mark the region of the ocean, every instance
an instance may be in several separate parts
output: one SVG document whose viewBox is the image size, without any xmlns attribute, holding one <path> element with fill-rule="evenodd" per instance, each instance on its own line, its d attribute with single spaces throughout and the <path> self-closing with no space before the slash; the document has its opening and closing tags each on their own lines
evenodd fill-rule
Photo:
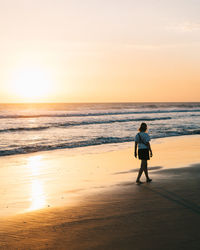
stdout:
<svg viewBox="0 0 200 250">
<path fill-rule="evenodd" d="M 94 145 L 113 144 L 120 147 L 121 143 L 134 141 L 135 135 L 141 122 L 147 122 L 151 138 L 159 138 L 185 135 L 200 134 L 200 103 L 72 103 L 46 103 L 44 104 L 0 104 L 0 156 L 20 154 L 50 150 L 69 148 L 73 148 L 88 147 Z"/>
</svg>

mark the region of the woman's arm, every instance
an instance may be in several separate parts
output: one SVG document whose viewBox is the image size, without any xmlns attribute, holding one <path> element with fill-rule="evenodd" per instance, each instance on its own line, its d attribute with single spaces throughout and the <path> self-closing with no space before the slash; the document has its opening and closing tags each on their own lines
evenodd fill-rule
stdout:
<svg viewBox="0 0 200 250">
<path fill-rule="evenodd" d="M 135 156 L 137 159 L 137 148 L 138 144 L 135 140 Z"/>
<path fill-rule="evenodd" d="M 150 153 L 150 157 L 152 157 L 153 156 L 151 146 L 149 142 L 148 141 L 148 146 Z"/>
</svg>

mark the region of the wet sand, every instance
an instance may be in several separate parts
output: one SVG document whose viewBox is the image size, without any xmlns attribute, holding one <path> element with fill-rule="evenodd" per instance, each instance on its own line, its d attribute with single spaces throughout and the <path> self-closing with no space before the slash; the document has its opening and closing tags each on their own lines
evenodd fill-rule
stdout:
<svg viewBox="0 0 200 250">
<path fill-rule="evenodd" d="M 138 167 L 138 161 L 132 158 L 133 148 L 124 149 L 117 151 L 88 154 L 86 151 L 81 154 L 67 155 L 66 150 L 61 150 L 39 154 L 33 154 L 28 156 L 8 157 L 7 161 L 3 162 L 0 171 L 7 179 L 2 178 L 1 191 L 3 201 L 1 205 L 2 211 L 0 233 L 0 248 L 5 249 L 199 249 L 200 200 L 199 196 L 200 184 L 200 136 L 183 136 L 156 140 L 152 142 L 154 157 L 150 162 L 150 174 L 153 179 L 152 183 L 145 183 L 139 186 L 135 184 Z M 40 186 L 33 185 L 34 181 Z M 5 208 L 6 204 L 12 208 Z"/>
</svg>

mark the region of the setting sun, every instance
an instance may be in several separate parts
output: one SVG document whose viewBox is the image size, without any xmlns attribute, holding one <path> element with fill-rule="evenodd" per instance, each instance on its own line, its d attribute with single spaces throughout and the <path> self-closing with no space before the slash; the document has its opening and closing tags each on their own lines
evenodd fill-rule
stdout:
<svg viewBox="0 0 200 250">
<path fill-rule="evenodd" d="M 14 95 L 23 99 L 23 101 L 37 101 L 41 98 L 43 98 L 48 97 L 48 96 L 52 90 L 52 80 L 50 76 L 46 70 L 38 68 L 25 67 L 23 68 L 15 71 L 13 74 L 11 82 L 11 88 L 13 92 Z"/>
</svg>

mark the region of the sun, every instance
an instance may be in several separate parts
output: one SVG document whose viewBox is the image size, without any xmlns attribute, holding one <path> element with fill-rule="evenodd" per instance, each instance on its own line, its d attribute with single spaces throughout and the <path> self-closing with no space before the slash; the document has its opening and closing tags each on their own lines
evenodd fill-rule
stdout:
<svg viewBox="0 0 200 250">
<path fill-rule="evenodd" d="M 40 101 L 45 98 L 47 98 L 50 93 L 52 90 L 52 80 L 49 73 L 45 69 L 34 67 L 24 67 L 21 69 L 19 69 L 14 72 L 11 83 L 12 83 L 11 89 L 15 96 L 16 96 L 20 98 L 24 101 L 29 101 L 27 102 L 36 101 Z"/>
</svg>

